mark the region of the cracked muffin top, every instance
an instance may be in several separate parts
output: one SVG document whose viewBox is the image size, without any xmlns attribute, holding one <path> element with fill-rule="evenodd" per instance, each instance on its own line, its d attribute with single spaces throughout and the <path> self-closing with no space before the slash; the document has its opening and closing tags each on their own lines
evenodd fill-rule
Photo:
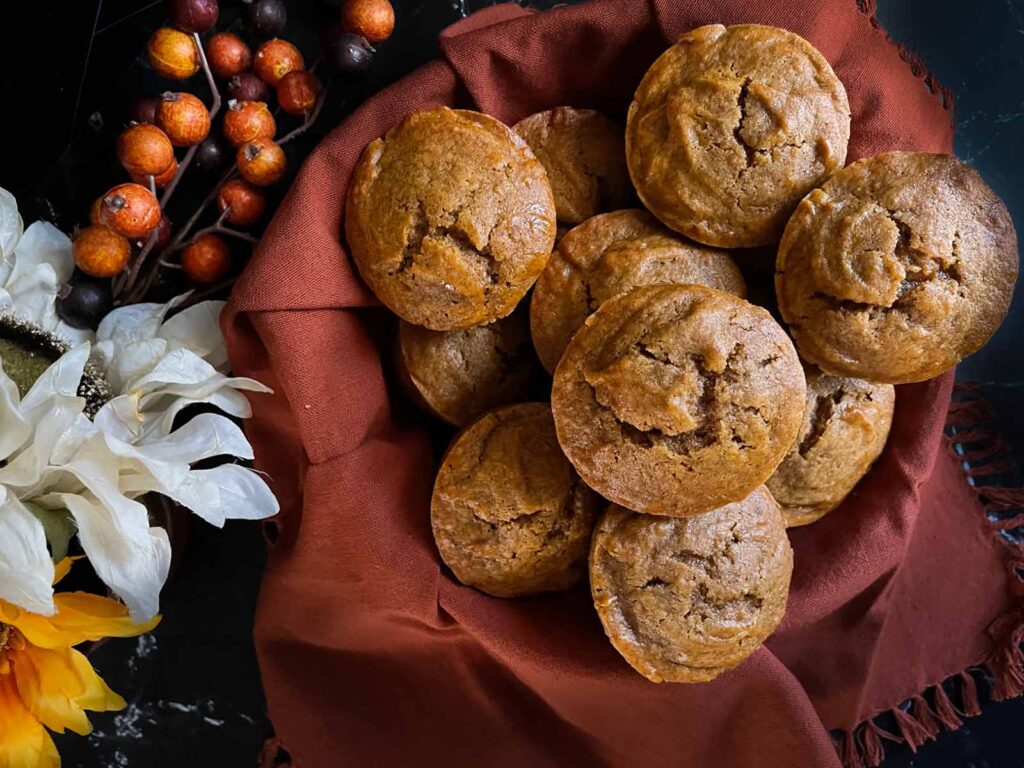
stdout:
<svg viewBox="0 0 1024 768">
<path fill-rule="evenodd" d="M 750 24 L 733 26 L 707 25 L 684 34 L 647 71 L 630 105 L 626 133 L 627 161 L 632 180 L 643 203 L 665 224 L 699 242 L 722 247 L 752 247 L 776 241 L 798 200 L 844 164 L 850 132 L 850 111 L 846 92 L 825 58 L 803 38 L 780 28 Z"/>
<path fill-rule="evenodd" d="M 622 131 L 612 120 L 599 112 L 562 106 L 529 116 L 515 125 L 514 130 L 523 137 L 546 169 L 553 193 L 558 221 L 572 225 L 577 224 L 601 212 L 618 209 L 630 203 L 633 192 L 626 165 Z"/>
<path fill-rule="evenodd" d="M 460 427 L 486 411 L 506 404 L 530 400 L 541 391 L 544 376 L 531 344 L 524 305 L 507 317 L 489 324 L 456 331 L 433 331 L 404 322 L 400 323 L 399 334 L 400 370 L 420 404 L 443 420 Z"/>
<path fill-rule="evenodd" d="M 776 501 L 762 486 L 744 499 L 696 517 L 683 519 L 635 514 L 613 504 L 600 520 L 593 534 L 589 563 L 591 590 L 596 610 L 614 647 L 634 669 L 652 682 L 703 682 L 737 666 L 758 648 L 783 620 L 793 565 L 793 555 Z"/>
<path fill-rule="evenodd" d="M 509 314 L 537 278 L 552 251 L 555 235 L 555 207 L 546 172 L 522 138 L 494 118 L 475 112 L 441 107 L 408 115 L 382 138 L 369 143 L 356 167 L 346 201 L 345 230 L 349 248 L 361 274 L 380 301 L 406 321 L 435 330 L 456 330 L 486 323 Z"/>
<path fill-rule="evenodd" d="M 694 283 L 708 286 L 745 297 L 746 287 L 738 267 L 726 252 L 687 241 L 666 228 L 646 211 L 628 209 L 594 216 L 562 237 L 533 290 L 530 313 L 531 333 L 539 357 L 547 370 L 553 372 L 572 337 L 590 314 L 609 298 L 637 287 L 656 284 Z"/>
<path fill-rule="evenodd" d="M 812 368 L 806 370 L 807 396 L 803 423 L 797 438 L 785 459 L 765 485 L 780 504 L 787 528 L 815 522 L 840 504 L 868 471 L 885 446 L 893 417 L 895 394 L 893 385 L 872 383 L 859 379 L 830 376 Z"/>
<path fill-rule="evenodd" d="M 441 557 L 461 582 L 501 598 L 569 588 L 583 577 L 590 536 L 598 509 L 598 497 L 582 483 L 559 448 L 548 403 L 523 403 L 491 411 L 463 430 L 455 439 L 443 459 L 431 500 L 431 525 Z"/>
<path fill-rule="evenodd" d="M 1007 208 L 974 170 L 952 156 L 894 151 L 853 163 L 803 199 L 787 226 L 776 259 L 776 287 L 780 309 L 804 358 L 827 372 L 895 384 L 931 379 L 981 347 L 997 330 L 1008 310 L 1018 269 L 1017 238 Z"/>
<path fill-rule="evenodd" d="M 767 311 L 730 294 L 697 285 L 643 287 L 606 301 L 575 335 L 556 370 L 552 392 L 552 407 L 560 446 L 586 483 L 611 501 L 638 512 L 678 516 L 697 515 L 744 498 L 771 475 L 793 443 L 804 415 L 805 377 L 792 342 Z"/>
</svg>

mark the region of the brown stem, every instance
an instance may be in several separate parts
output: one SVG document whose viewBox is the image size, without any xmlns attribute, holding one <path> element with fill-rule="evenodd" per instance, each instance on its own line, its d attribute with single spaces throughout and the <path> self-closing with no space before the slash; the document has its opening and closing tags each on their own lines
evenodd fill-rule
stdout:
<svg viewBox="0 0 1024 768">
<path fill-rule="evenodd" d="M 193 305 L 211 297 L 232 286 L 238 280 L 238 275 L 234 275 L 208 287 L 199 290 L 193 291 L 185 301 L 176 308 L 176 312 Z"/>
</svg>

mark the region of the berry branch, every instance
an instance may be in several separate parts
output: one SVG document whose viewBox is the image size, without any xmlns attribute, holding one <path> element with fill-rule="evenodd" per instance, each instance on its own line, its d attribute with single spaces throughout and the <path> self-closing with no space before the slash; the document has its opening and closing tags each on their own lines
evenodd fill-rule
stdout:
<svg viewBox="0 0 1024 768">
<path fill-rule="evenodd" d="M 285 0 L 246 0 L 240 10 L 248 35 L 264 41 L 253 50 L 239 34 L 213 31 L 220 16 L 218 0 L 166 0 L 172 25 L 154 31 L 145 50 L 153 70 L 171 80 L 186 81 L 202 70 L 210 93 L 210 108 L 192 93 L 166 91 L 162 96 L 137 99 L 130 112 L 132 121 L 117 139 L 117 156 L 132 182 L 116 185 L 92 205 L 89 225 L 75 234 L 74 251 L 78 271 L 70 283 L 61 287 L 58 312 L 76 327 L 94 327 L 112 306 L 144 301 L 166 276 L 173 291 L 181 279 L 204 286 L 190 301 L 226 290 L 234 283 L 241 262 L 239 247 L 229 248 L 229 241 L 251 250 L 259 236 L 248 231 L 268 215 L 265 188 L 284 178 L 287 162 L 283 147 L 307 132 L 321 116 L 328 92 L 315 73 L 323 59 L 348 78 L 367 70 L 378 44 L 389 38 L 395 22 L 390 0 L 341 0 L 340 29 L 329 32 L 327 53 L 307 68 L 300 50 L 283 38 L 287 17 Z M 174 229 L 165 213 L 188 171 L 207 173 L 223 164 L 224 142 L 233 146 L 234 159 L 184 221 Z M 201 226 L 214 201 L 218 210 L 214 222 Z M 278 137 L 278 121 L 291 122 Z"/>
</svg>

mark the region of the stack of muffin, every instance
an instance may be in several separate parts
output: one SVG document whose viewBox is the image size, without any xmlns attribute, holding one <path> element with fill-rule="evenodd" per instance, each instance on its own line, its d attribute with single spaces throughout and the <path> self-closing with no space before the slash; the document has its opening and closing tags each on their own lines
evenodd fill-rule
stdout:
<svg viewBox="0 0 1024 768">
<path fill-rule="evenodd" d="M 589 573 L 592 598 L 609 639 L 630 665 L 652 681 L 701 682 L 739 664 L 771 634 L 784 614 L 793 561 L 785 527 L 812 523 L 840 504 L 882 452 L 893 416 L 895 385 L 934 377 L 986 343 L 1006 315 L 1017 272 L 1016 238 L 1006 208 L 975 172 L 951 156 L 894 152 L 845 165 L 851 115 L 844 88 L 822 55 L 803 39 L 780 28 L 710 25 L 686 33 L 651 66 L 637 90 L 623 135 L 612 120 L 596 112 L 562 107 L 528 117 L 511 129 L 483 113 L 439 108 L 412 114 L 364 151 L 347 197 L 346 238 L 360 273 L 382 302 L 400 316 L 399 349 L 407 387 L 427 410 L 462 429 L 440 465 L 430 510 L 440 556 L 461 582 L 502 598 L 572 587 Z M 746 301 L 747 285 L 729 250 L 777 245 L 775 287 L 784 328 L 768 310 Z M 770 253 L 745 252 L 745 262 L 770 259 Z M 638 197 L 647 210 L 628 207 Z"/>
</svg>

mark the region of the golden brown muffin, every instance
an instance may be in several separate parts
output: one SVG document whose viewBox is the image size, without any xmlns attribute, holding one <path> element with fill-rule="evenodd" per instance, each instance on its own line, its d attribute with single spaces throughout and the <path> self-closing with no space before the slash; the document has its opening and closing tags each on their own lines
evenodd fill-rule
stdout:
<svg viewBox="0 0 1024 768">
<path fill-rule="evenodd" d="M 777 503 L 762 485 L 745 499 L 696 517 L 676 518 L 635 514 L 612 504 L 594 530 L 589 560 L 590 582 L 594 603 L 605 630 L 614 647 L 634 669 L 653 682 L 705 682 L 745 661 L 778 626 L 784 615 L 794 559 Z"/>
<path fill-rule="evenodd" d="M 1000 325 L 1008 310 L 1018 269 L 1017 238 L 1007 208 L 974 170 L 951 156 L 921 153 L 893 152 L 854 162 L 804 199 L 786 227 L 776 265 L 776 287 L 781 312 L 804 358 L 830 373 L 889 383 L 915 382 L 932 378 L 983 346 Z"/>
<path fill-rule="evenodd" d="M 807 399 L 802 427 L 789 453 L 766 484 L 780 505 L 787 527 L 793 527 L 813 523 L 839 505 L 868 471 L 884 448 L 891 425 L 896 394 L 892 385 L 871 383 L 864 380 L 830 376 L 814 369 L 806 369 Z"/>
<path fill-rule="evenodd" d="M 726 252 L 688 242 L 664 227 L 647 211 L 629 209 L 595 216 L 572 230 L 562 238 L 534 288 L 530 313 L 531 334 L 538 354 L 547 371 L 553 371 L 572 337 L 590 313 L 610 297 L 644 285 L 697 283 L 745 297 L 746 289 L 740 270 Z"/>
<path fill-rule="evenodd" d="M 441 107 L 411 114 L 381 138 L 368 145 L 354 172 L 346 203 L 346 237 L 358 270 L 382 303 L 408 322 L 437 330 L 455 330 L 486 323 L 509 314 L 537 278 L 552 251 L 555 235 L 555 209 L 546 171 L 523 140 L 499 121 L 475 112 Z"/>
<path fill-rule="evenodd" d="M 399 343 L 401 372 L 421 406 L 438 417 L 457 426 L 462 426 L 488 410 L 511 403 L 529 400 L 541 390 L 543 371 L 532 349 L 524 306 L 507 317 L 489 324 L 456 331 L 433 331 L 401 321 L 399 331 Z"/>
<path fill-rule="evenodd" d="M 602 495 L 624 507 L 644 513 L 680 516 L 696 515 L 744 498 L 767 479 L 786 455 L 798 432 L 804 413 L 805 385 L 802 367 L 788 336 L 766 311 L 726 293 L 698 285 L 642 287 L 604 302 L 574 337 L 554 374 L 552 406 L 560 446 L 586 483 Z"/>
<path fill-rule="evenodd" d="M 553 193 L 558 221 L 573 225 L 604 211 L 612 210 L 628 205 L 633 192 L 625 160 L 624 142 L 621 130 L 612 120 L 599 112 L 568 107 L 558 107 L 522 119 L 513 129 L 525 140 L 546 169 Z"/>
<path fill-rule="evenodd" d="M 727 27 L 706 25 L 686 33 L 653 64 L 641 82 L 629 110 L 626 135 L 627 162 L 634 185 L 646 206 L 669 227 L 703 243 L 724 247 L 748 247 L 776 242 L 788 217 L 801 198 L 845 162 L 850 129 L 850 110 L 845 90 L 824 57 L 805 40 L 783 28 L 746 24 Z"/>
<path fill-rule="evenodd" d="M 457 435 L 443 460 L 435 485 L 431 505 L 432 528 L 441 557 L 461 582 L 498 597 L 509 597 L 566 588 L 578 582 L 584 573 L 586 553 L 598 505 L 598 497 L 582 483 L 559 449 L 548 403 L 527 403 L 503 407 L 485 415 Z"/>
</svg>

